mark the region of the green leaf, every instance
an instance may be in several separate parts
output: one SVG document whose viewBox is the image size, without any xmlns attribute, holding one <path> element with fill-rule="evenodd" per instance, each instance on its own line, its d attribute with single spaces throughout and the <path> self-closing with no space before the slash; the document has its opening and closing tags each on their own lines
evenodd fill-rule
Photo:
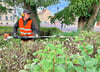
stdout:
<svg viewBox="0 0 100 72">
<path fill-rule="evenodd" d="M 43 52 L 47 52 L 48 50 L 46 45 L 45 48 L 43 51 Z"/>
<path fill-rule="evenodd" d="M 75 64 L 79 64 L 78 59 L 73 59 L 73 63 Z"/>
<path fill-rule="evenodd" d="M 58 64 L 62 64 L 65 63 L 64 57 L 62 56 L 60 56 L 55 59 L 57 59 L 56 63 Z"/>
<path fill-rule="evenodd" d="M 81 45 L 79 45 L 78 47 L 82 52 L 84 49 L 85 48 Z"/>
<path fill-rule="evenodd" d="M 87 45 L 85 48 L 88 54 L 92 54 L 93 52 L 93 45 Z"/>
<path fill-rule="evenodd" d="M 57 48 L 56 50 L 57 54 L 63 55 L 64 53 L 63 54 L 63 49 L 61 48 Z"/>
<path fill-rule="evenodd" d="M 55 53 L 53 52 L 49 52 L 48 58 L 52 60 L 52 59 L 56 57 Z"/>
<path fill-rule="evenodd" d="M 48 71 L 53 68 L 53 62 L 49 60 L 43 59 L 43 61 L 42 59 L 40 63 L 41 65 L 41 66 L 44 71 Z"/>
<path fill-rule="evenodd" d="M 76 42 L 80 41 L 79 40 L 78 36 L 76 36 L 74 41 Z"/>
<path fill-rule="evenodd" d="M 34 68 L 36 64 L 35 62 L 31 64 L 30 71 L 33 72 L 34 72 Z"/>
<path fill-rule="evenodd" d="M 86 68 L 86 72 L 97 72 L 96 67 L 88 67 L 90 68 Z"/>
<path fill-rule="evenodd" d="M 78 59 L 79 64 L 83 66 L 84 66 L 84 61 L 82 59 Z"/>
<path fill-rule="evenodd" d="M 98 68 L 98 72 L 100 72 L 100 68 Z"/>
<path fill-rule="evenodd" d="M 87 56 L 88 55 L 84 52 L 86 51 L 82 51 L 81 53 L 83 56 Z"/>
<path fill-rule="evenodd" d="M 28 64 L 24 66 L 24 69 L 30 69 L 31 65 L 32 64 Z"/>
<path fill-rule="evenodd" d="M 92 59 L 88 59 L 85 63 L 85 67 L 92 67 L 97 65 L 98 64 L 98 60 L 96 59 L 90 58 Z"/>
<path fill-rule="evenodd" d="M 97 53 L 100 54 L 100 49 L 99 50 L 98 48 Z"/>
<path fill-rule="evenodd" d="M 62 44 L 58 44 L 58 45 L 55 46 L 57 47 L 62 47 L 63 45 Z"/>
<path fill-rule="evenodd" d="M 39 53 L 39 57 L 40 57 L 45 55 L 43 53 Z"/>
<path fill-rule="evenodd" d="M 33 56 L 37 55 L 38 53 L 39 52 L 35 52 L 34 54 L 33 52 Z"/>
<path fill-rule="evenodd" d="M 39 58 L 35 58 L 37 59 L 33 59 L 32 61 L 37 62 L 39 61 Z"/>
<path fill-rule="evenodd" d="M 57 48 L 52 44 L 47 44 L 51 50 L 53 50 Z"/>
<path fill-rule="evenodd" d="M 87 43 L 88 42 L 83 42 L 83 45 L 86 45 Z"/>
<path fill-rule="evenodd" d="M 18 71 L 21 72 L 28 72 L 30 71 L 23 70 Z"/>
<path fill-rule="evenodd" d="M 42 53 L 42 57 L 46 58 L 47 56 L 48 58 L 48 54 L 46 53 Z"/>
<path fill-rule="evenodd" d="M 41 72 L 40 65 L 38 64 L 34 66 L 34 72 Z"/>
<path fill-rule="evenodd" d="M 100 55 L 99 54 L 95 54 L 96 59 L 99 59 L 100 61 Z"/>
<path fill-rule="evenodd" d="M 83 41 L 84 41 L 84 38 L 81 38 L 78 40 Z"/>
<path fill-rule="evenodd" d="M 55 72 L 65 72 L 65 71 L 64 67 L 59 66 L 55 66 Z"/>
<path fill-rule="evenodd" d="M 28 2 L 29 4 L 29 0 L 25 0 L 27 4 Z"/>
<path fill-rule="evenodd" d="M 83 67 L 74 67 L 74 69 L 78 72 L 85 72 Z"/>
<path fill-rule="evenodd" d="M 72 68 L 73 68 L 73 63 L 71 61 L 67 61 L 67 67 Z"/>
</svg>

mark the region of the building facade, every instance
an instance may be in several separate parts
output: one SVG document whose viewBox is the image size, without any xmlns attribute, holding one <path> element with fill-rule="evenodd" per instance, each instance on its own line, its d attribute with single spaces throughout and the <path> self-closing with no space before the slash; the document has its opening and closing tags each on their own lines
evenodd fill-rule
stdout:
<svg viewBox="0 0 100 72">
<path fill-rule="evenodd" d="M 16 15 L 15 12 L 15 8 L 10 6 L 10 5 L 4 2 L 0 2 L 1 5 L 7 8 L 7 13 L 1 14 L 0 15 L 0 26 L 13 26 L 17 20 L 16 16 L 14 15 Z"/>
<path fill-rule="evenodd" d="M 47 22 L 45 23 L 50 23 L 50 18 L 48 17 L 53 15 L 52 14 L 48 9 L 45 9 L 41 11 L 36 12 L 38 13 L 38 16 L 41 22 L 43 23 Z"/>
</svg>

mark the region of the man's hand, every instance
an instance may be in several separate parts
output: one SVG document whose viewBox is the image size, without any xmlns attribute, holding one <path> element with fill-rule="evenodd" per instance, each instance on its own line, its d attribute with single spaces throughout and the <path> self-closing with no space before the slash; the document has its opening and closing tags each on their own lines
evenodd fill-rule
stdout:
<svg viewBox="0 0 100 72">
<path fill-rule="evenodd" d="M 35 34 L 35 37 L 38 38 L 40 36 L 37 34 Z"/>
<path fill-rule="evenodd" d="M 18 37 L 16 33 L 13 33 L 14 38 L 17 38 Z"/>
</svg>

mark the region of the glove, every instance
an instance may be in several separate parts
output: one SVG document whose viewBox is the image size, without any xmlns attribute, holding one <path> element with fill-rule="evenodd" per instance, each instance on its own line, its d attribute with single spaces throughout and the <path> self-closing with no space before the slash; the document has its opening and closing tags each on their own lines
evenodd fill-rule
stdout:
<svg viewBox="0 0 100 72">
<path fill-rule="evenodd" d="M 38 38 L 39 36 L 40 35 L 36 34 L 35 37 Z"/>
<path fill-rule="evenodd" d="M 17 38 L 18 37 L 16 33 L 13 33 L 14 38 Z"/>
</svg>

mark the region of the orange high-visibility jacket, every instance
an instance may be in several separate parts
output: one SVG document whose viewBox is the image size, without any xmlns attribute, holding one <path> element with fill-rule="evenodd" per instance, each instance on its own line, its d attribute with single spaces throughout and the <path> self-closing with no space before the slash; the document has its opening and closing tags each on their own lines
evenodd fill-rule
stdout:
<svg viewBox="0 0 100 72">
<path fill-rule="evenodd" d="M 30 19 L 24 27 L 23 19 L 21 17 L 19 20 L 19 27 L 20 35 L 23 36 L 33 36 L 33 32 L 31 28 L 32 24 L 32 19 L 31 21 Z"/>
</svg>

